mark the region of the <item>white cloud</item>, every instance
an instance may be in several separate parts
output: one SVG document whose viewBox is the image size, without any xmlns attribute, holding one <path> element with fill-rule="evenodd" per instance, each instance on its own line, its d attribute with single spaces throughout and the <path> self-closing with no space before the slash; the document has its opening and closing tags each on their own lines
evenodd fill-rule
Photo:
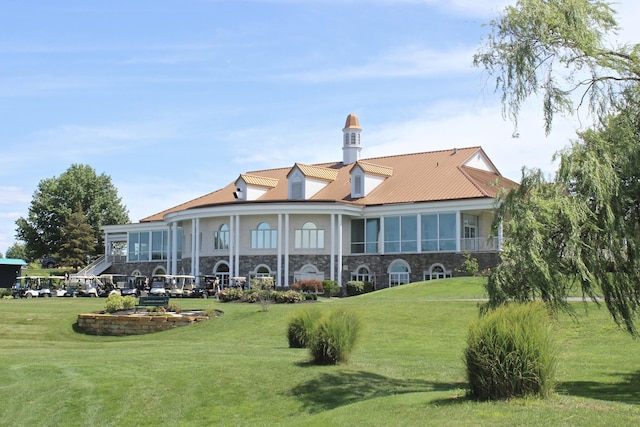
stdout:
<svg viewBox="0 0 640 427">
<path fill-rule="evenodd" d="M 295 79 L 303 81 L 316 82 L 338 81 L 377 78 L 405 78 L 410 77 L 427 79 L 439 76 L 448 76 L 452 74 L 468 73 L 472 71 L 472 58 L 476 48 L 464 47 L 451 50 L 439 51 L 416 45 L 400 47 L 383 53 L 371 59 L 363 65 L 333 69 L 314 69 L 313 71 L 288 74 L 281 76 L 285 79 Z"/>
<path fill-rule="evenodd" d="M 29 193 L 23 188 L 16 186 L 0 186 L 0 205 L 7 204 L 5 205 L 10 205 L 18 203 L 28 203 L 31 199 L 31 194 Z M 0 216 L 4 213 L 0 212 Z"/>
<path fill-rule="evenodd" d="M 551 136 L 544 136 L 542 119 L 533 106 L 525 107 L 518 127 L 519 138 L 513 138 L 513 123 L 503 120 L 499 108 L 475 108 L 471 105 L 459 102 L 444 102 L 401 122 L 385 123 L 380 129 L 370 132 L 372 140 L 363 142 L 363 157 L 374 157 L 408 153 L 474 146 L 481 146 L 504 176 L 517 181 L 521 178 L 520 170 L 523 166 L 539 168 L 549 175 L 554 174 L 556 166 L 551 159 L 554 153 L 566 146 L 570 139 L 575 139 L 575 127 L 570 121 L 557 118 Z"/>
</svg>

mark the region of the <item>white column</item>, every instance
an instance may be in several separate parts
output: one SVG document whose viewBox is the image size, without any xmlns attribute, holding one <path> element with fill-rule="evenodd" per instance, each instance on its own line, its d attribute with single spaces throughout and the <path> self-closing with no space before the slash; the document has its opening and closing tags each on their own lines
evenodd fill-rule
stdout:
<svg viewBox="0 0 640 427">
<path fill-rule="evenodd" d="M 290 287 L 289 280 L 289 252 L 290 254 L 289 245 L 289 240 L 288 236 L 290 235 L 289 231 L 290 223 L 290 217 L 287 212 L 285 215 L 285 229 L 284 234 L 285 238 L 284 247 L 284 287 Z"/>
<path fill-rule="evenodd" d="M 330 280 L 335 281 L 336 273 L 335 268 L 336 264 L 335 259 L 335 249 L 336 235 L 335 237 L 336 231 L 335 218 L 335 214 L 331 214 L 330 217 Z"/>
<path fill-rule="evenodd" d="M 276 270 L 277 280 L 275 284 L 277 287 L 283 286 L 283 282 L 282 261 L 282 254 L 283 248 L 282 250 L 283 234 L 283 227 L 282 214 L 278 214 L 278 233 L 277 256 L 277 265 Z"/>
<path fill-rule="evenodd" d="M 191 263 L 190 272 L 193 273 L 195 269 L 195 243 L 196 239 L 195 234 L 196 230 L 195 219 L 191 219 L 191 230 L 190 249 Z"/>
<path fill-rule="evenodd" d="M 230 233 L 229 240 L 228 256 L 229 270 L 230 278 L 235 276 L 234 271 L 234 260 L 235 238 L 235 216 L 231 215 L 229 217 L 229 229 Z"/>
<path fill-rule="evenodd" d="M 177 270 L 177 261 L 178 247 L 180 243 L 178 240 L 178 225 L 175 221 L 172 225 L 172 230 L 171 249 L 172 253 L 171 258 L 171 265 L 170 274 L 176 274 Z"/>
<path fill-rule="evenodd" d="M 342 281 L 343 259 L 343 251 L 342 247 L 343 239 L 343 223 L 342 225 L 343 218 L 343 214 L 338 214 L 338 269 L 337 282 L 338 286 L 342 286 Z"/>
<path fill-rule="evenodd" d="M 379 245 L 379 252 L 382 256 L 385 252 L 385 244 L 384 246 L 385 241 L 385 237 L 384 216 L 380 216 L 380 233 L 378 245 Z M 366 252 L 366 218 L 365 220 L 365 254 Z"/>
<path fill-rule="evenodd" d="M 199 268 L 200 262 L 200 248 L 201 244 L 200 231 L 200 219 L 196 217 L 195 222 L 195 230 L 196 228 L 195 237 L 195 250 L 194 263 L 195 267 L 192 274 L 196 276 L 200 274 Z"/>
<path fill-rule="evenodd" d="M 235 261 L 235 266 L 234 270 L 237 277 L 240 273 L 240 265 L 239 267 L 240 259 L 240 249 L 239 245 L 240 233 L 240 215 L 236 215 L 235 220 L 235 231 L 236 229 L 235 238 L 235 245 L 234 254 L 235 258 L 234 263 Z"/>
<path fill-rule="evenodd" d="M 456 223 L 455 227 L 456 227 L 455 233 L 456 241 L 456 252 L 460 252 L 461 229 L 461 211 L 457 210 L 459 211 L 456 211 Z"/>
</svg>

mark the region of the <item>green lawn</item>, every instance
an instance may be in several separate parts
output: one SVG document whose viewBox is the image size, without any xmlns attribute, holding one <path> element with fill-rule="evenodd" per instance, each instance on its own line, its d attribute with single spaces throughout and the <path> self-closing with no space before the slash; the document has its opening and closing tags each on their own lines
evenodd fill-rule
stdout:
<svg viewBox="0 0 640 427">
<path fill-rule="evenodd" d="M 363 336 L 348 364 L 337 366 L 310 366 L 307 350 L 287 348 L 286 327 L 290 314 L 311 304 L 271 305 L 268 312 L 262 312 L 260 305 L 222 304 L 214 300 L 175 300 L 183 308 L 218 308 L 225 315 L 196 325 L 150 335 L 126 337 L 96 337 L 73 332 L 77 314 L 104 309 L 105 299 L 61 298 L 0 301 L 0 425 L 13 426 L 77 425 L 82 426 L 172 425 L 331 426 L 502 425 L 635 426 L 640 422 L 640 371 L 639 344 L 615 326 L 607 311 L 589 303 L 587 313 L 577 304 L 578 320 L 560 316 L 556 326 L 561 348 L 557 393 L 551 400 L 522 400 L 494 403 L 478 403 L 465 399 L 465 369 L 462 358 L 468 323 L 478 315 L 477 298 L 483 297 L 482 278 L 456 278 L 397 287 L 353 298 L 324 300 L 313 305 L 327 311 L 340 305 L 358 312 L 364 323 Z"/>
</svg>

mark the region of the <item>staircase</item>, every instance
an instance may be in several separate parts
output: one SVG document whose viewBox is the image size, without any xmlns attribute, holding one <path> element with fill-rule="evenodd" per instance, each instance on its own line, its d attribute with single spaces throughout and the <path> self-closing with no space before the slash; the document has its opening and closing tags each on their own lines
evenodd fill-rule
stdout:
<svg viewBox="0 0 640 427">
<path fill-rule="evenodd" d="M 112 263 L 108 261 L 104 254 L 96 259 L 88 265 L 73 275 L 78 276 L 97 276 L 101 274 L 110 267 Z"/>
</svg>

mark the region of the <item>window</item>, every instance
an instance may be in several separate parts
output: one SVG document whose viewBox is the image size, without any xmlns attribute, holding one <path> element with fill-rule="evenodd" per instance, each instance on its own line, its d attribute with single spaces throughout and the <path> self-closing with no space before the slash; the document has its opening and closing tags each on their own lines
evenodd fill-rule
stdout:
<svg viewBox="0 0 640 427">
<path fill-rule="evenodd" d="M 260 223 L 257 228 L 258 229 L 251 230 L 251 249 L 273 249 L 277 248 L 277 230 L 272 230 L 267 223 Z"/>
<path fill-rule="evenodd" d="M 360 197 L 364 196 L 363 191 L 362 178 L 363 178 L 361 174 L 355 174 L 353 177 L 353 196 L 356 197 Z"/>
<path fill-rule="evenodd" d="M 133 233 L 129 233 L 128 240 L 128 249 L 129 261 L 149 261 L 149 246 L 150 232 L 135 232 Z"/>
<path fill-rule="evenodd" d="M 153 231 L 151 234 L 151 250 L 152 260 L 164 260 L 168 259 L 168 231 Z"/>
<path fill-rule="evenodd" d="M 214 274 L 219 280 L 219 285 L 223 287 L 228 287 L 230 283 L 230 274 L 229 265 L 221 261 L 214 269 Z"/>
<path fill-rule="evenodd" d="M 479 244 L 477 232 L 478 224 L 478 217 L 474 215 L 464 214 L 462 219 L 463 221 L 463 239 L 461 242 L 461 250 L 466 251 L 475 251 L 479 249 Z"/>
<path fill-rule="evenodd" d="M 229 226 L 226 224 L 222 224 L 218 231 L 213 231 L 213 240 L 214 250 L 218 250 L 229 249 L 229 241 L 230 237 L 229 230 Z"/>
<path fill-rule="evenodd" d="M 423 215 L 421 221 L 421 239 L 422 251 L 456 251 L 456 213 L 448 213 L 446 214 L 437 214 Z"/>
<path fill-rule="evenodd" d="M 402 252 L 417 252 L 417 216 L 397 216 L 393 217 L 384 217 L 384 243 L 385 253 Z"/>
<path fill-rule="evenodd" d="M 351 253 L 378 253 L 378 239 L 380 231 L 380 222 L 379 218 L 371 218 L 367 219 L 355 219 L 351 221 Z"/>
<path fill-rule="evenodd" d="M 318 270 L 316 266 L 308 264 L 304 266 L 298 271 L 294 272 L 294 283 L 303 280 L 324 280 L 324 274 Z"/>
<path fill-rule="evenodd" d="M 357 134 L 353 133 L 351 135 L 351 144 L 356 144 L 356 135 Z"/>
<path fill-rule="evenodd" d="M 358 281 L 367 282 L 371 282 L 371 277 L 370 272 L 368 267 L 364 266 L 360 266 L 356 271 L 356 272 L 351 274 L 351 280 Z"/>
<path fill-rule="evenodd" d="M 291 199 L 294 199 L 299 200 L 304 198 L 303 193 L 303 185 L 301 181 L 295 181 L 291 183 Z"/>
<path fill-rule="evenodd" d="M 404 261 L 400 260 L 396 260 L 390 265 L 389 270 L 389 287 L 401 285 L 409 283 L 409 274 L 410 270 L 408 264 Z"/>
<path fill-rule="evenodd" d="M 324 249 L 324 229 L 317 229 L 315 224 L 312 222 L 308 222 L 303 225 L 302 229 L 296 229 L 294 233 L 295 245 L 295 249 Z"/>
</svg>

